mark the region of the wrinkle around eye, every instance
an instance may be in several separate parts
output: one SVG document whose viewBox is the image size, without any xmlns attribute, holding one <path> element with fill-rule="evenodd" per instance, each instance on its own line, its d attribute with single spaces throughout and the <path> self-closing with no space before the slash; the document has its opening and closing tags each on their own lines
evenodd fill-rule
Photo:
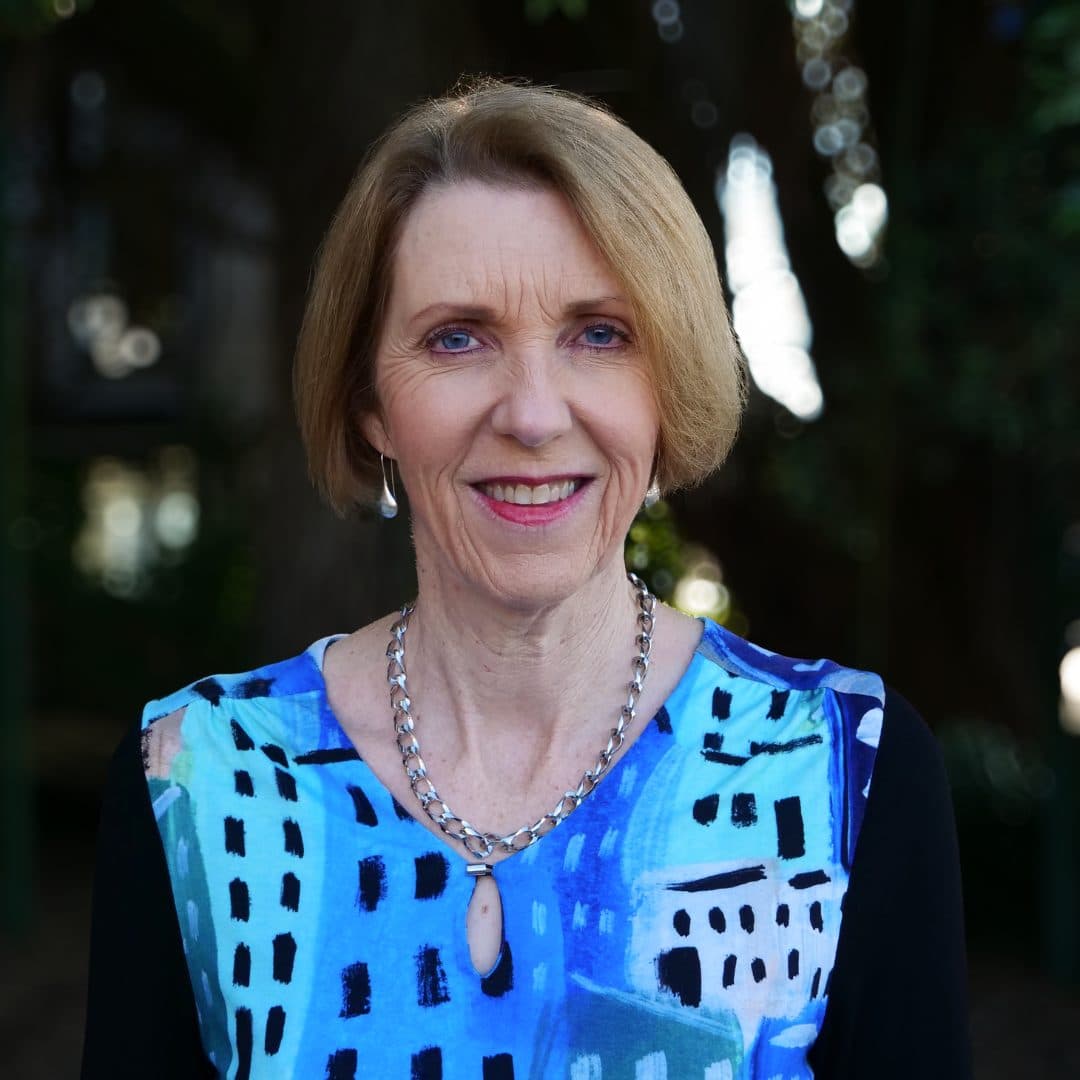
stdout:
<svg viewBox="0 0 1080 1080">
<path fill-rule="evenodd" d="M 459 327 L 447 327 L 439 329 L 428 335 L 425 340 L 426 347 L 436 355 L 466 355 L 483 348 L 483 343 L 469 330 Z M 465 346 L 460 348 L 439 348 L 440 344 L 444 343 L 446 339 L 457 337 L 468 339 Z"/>
</svg>

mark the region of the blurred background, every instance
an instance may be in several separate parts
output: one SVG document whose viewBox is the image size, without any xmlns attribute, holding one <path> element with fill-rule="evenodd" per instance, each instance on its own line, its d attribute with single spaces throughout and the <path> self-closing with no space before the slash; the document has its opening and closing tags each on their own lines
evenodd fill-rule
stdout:
<svg viewBox="0 0 1080 1080">
<path fill-rule="evenodd" d="M 473 72 L 519 75 L 604 100 L 674 164 L 712 234 L 755 386 L 744 432 L 728 466 L 702 489 L 663 502 L 633 528 L 627 558 L 667 597 L 782 653 L 830 657 L 880 671 L 920 708 L 944 746 L 963 850 L 977 1071 L 980 1078 L 1080 1076 L 1080 341 L 1080 10 L 1078 0 L 790 0 L 312 0 L 304 5 L 273 0 L 5 0 L 0 9 L 1 524 L 0 541 L 0 1072 L 6 1077 L 74 1077 L 80 1049 L 92 856 L 101 786 L 110 752 L 144 703 L 212 671 L 241 670 L 297 652 L 320 635 L 356 627 L 398 605 L 412 590 L 407 523 L 335 518 L 310 492 L 291 411 L 290 360 L 315 250 L 366 145 L 404 106 Z"/>
</svg>

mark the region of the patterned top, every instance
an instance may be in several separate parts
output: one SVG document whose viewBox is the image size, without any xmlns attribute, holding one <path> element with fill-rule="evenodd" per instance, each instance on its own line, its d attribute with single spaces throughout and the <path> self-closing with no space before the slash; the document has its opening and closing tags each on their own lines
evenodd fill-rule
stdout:
<svg viewBox="0 0 1080 1080">
<path fill-rule="evenodd" d="M 222 1076 L 490 1080 L 567 1077 L 577 1080 L 811 1077 L 807 1054 L 824 1021 L 846 890 L 881 730 L 884 689 L 879 677 L 820 661 L 809 663 L 779 657 L 709 622 L 685 675 L 656 716 L 598 788 L 562 826 L 495 869 L 504 911 L 504 942 L 493 970 L 481 975 L 472 967 L 464 927 L 472 886 L 462 860 L 401 808 L 359 757 L 329 707 L 320 665 L 330 637 L 292 659 L 245 674 L 208 678 L 146 707 L 142 727 L 186 707 L 168 779 L 149 779 L 206 1053 Z"/>
</svg>

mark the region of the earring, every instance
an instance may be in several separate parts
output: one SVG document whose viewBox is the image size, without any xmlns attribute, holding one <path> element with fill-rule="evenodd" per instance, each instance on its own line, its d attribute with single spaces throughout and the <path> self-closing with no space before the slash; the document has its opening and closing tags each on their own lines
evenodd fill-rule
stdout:
<svg viewBox="0 0 1080 1080">
<path fill-rule="evenodd" d="M 383 481 L 382 488 L 377 504 L 380 515 L 385 519 L 392 519 L 396 517 L 398 512 L 398 503 L 395 496 L 396 492 L 393 475 L 393 459 L 391 459 L 389 470 L 389 484 L 387 476 L 387 465 L 384 457 L 380 452 L 380 463 Z"/>
<path fill-rule="evenodd" d="M 645 509 L 649 509 L 656 505 L 661 499 L 661 493 L 655 477 L 645 493 L 643 504 Z"/>
</svg>

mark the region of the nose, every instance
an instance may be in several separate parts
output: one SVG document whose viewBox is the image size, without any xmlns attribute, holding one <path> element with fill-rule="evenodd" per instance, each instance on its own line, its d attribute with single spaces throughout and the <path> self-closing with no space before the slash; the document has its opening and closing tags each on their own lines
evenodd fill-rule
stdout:
<svg viewBox="0 0 1080 1080">
<path fill-rule="evenodd" d="M 568 432 L 572 425 L 572 413 L 563 382 L 563 373 L 551 358 L 536 356 L 508 365 L 502 374 L 503 383 L 499 398 L 492 413 L 492 425 L 499 434 L 508 435 L 527 447 L 540 447 Z"/>
</svg>

